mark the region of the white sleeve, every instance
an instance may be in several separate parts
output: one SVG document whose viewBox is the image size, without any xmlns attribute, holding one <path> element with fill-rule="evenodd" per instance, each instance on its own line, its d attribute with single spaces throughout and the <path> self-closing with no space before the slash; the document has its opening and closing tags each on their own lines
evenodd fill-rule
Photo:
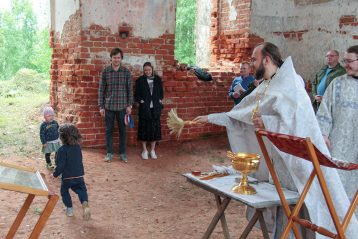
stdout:
<svg viewBox="0 0 358 239">
<path fill-rule="evenodd" d="M 229 118 L 226 114 L 227 113 L 215 113 L 213 114 L 209 114 L 208 117 L 208 122 L 214 124 L 221 126 L 223 126 L 227 127 L 229 124 L 230 119 Z"/>
</svg>

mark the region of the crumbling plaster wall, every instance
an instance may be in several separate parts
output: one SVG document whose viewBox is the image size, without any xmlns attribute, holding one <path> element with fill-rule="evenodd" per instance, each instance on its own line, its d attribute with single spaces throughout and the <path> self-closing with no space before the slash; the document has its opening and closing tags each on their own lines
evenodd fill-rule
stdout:
<svg viewBox="0 0 358 239">
<path fill-rule="evenodd" d="M 284 56 L 292 55 L 297 72 L 307 81 L 311 80 L 315 73 L 324 62 L 326 52 L 331 49 L 337 49 L 342 55 L 349 45 L 357 45 L 358 31 L 357 15 L 358 9 L 358 1 L 344 0 L 274 0 L 276 2 L 263 0 L 252 0 L 252 4 L 250 28 L 251 32 L 279 46 Z"/>
<path fill-rule="evenodd" d="M 109 27 L 112 33 L 118 32 L 118 23 L 125 23 L 133 27 L 133 35 L 142 37 L 145 39 L 157 38 L 165 33 L 174 34 L 175 30 L 175 1 L 159 0 L 149 0 L 145 1 L 141 0 L 124 1 L 112 0 L 101 1 L 95 0 L 87 0 L 85 5 L 84 3 L 82 8 L 83 24 L 83 28 L 88 28 L 93 24 L 97 24 L 105 27 Z"/>
<path fill-rule="evenodd" d="M 210 28 L 211 22 L 212 2 L 209 0 L 197 0 L 196 5 L 197 3 L 197 11 L 195 29 L 195 33 L 196 55 L 196 64 L 201 67 L 209 67 L 210 51 Z"/>
<path fill-rule="evenodd" d="M 66 21 L 68 20 L 71 15 L 76 13 L 77 9 L 78 11 L 80 7 L 80 0 L 64 0 L 62 1 L 50 0 L 51 18 L 51 30 L 52 30 L 61 34 Z"/>
<path fill-rule="evenodd" d="M 112 34 L 119 34 L 119 24 L 123 28 L 127 27 L 130 31 L 130 35 L 140 37 L 147 40 L 158 38 L 165 34 L 174 34 L 175 30 L 175 1 L 157 0 L 152 0 L 148 1 L 138 0 L 126 1 L 108 0 L 104 2 L 96 0 L 87 0 L 84 5 L 83 3 L 81 8 L 83 23 L 83 29 L 86 29 L 95 24 L 109 29 Z M 155 68 L 159 74 L 162 74 L 162 65 L 156 63 L 154 54 L 137 55 L 127 54 L 123 61 L 124 62 L 139 70 L 140 70 L 144 62 L 148 61 L 152 62 Z M 96 53 L 102 55 L 108 55 L 108 51 L 105 51 Z"/>
<path fill-rule="evenodd" d="M 250 32 L 251 4 L 251 0 L 211 0 L 212 10 L 210 14 L 211 19 L 210 28 L 210 52 L 209 69 L 216 71 L 238 72 L 239 63 L 248 59 L 251 55 L 252 48 L 257 44 L 263 42 L 263 39 Z"/>
</svg>

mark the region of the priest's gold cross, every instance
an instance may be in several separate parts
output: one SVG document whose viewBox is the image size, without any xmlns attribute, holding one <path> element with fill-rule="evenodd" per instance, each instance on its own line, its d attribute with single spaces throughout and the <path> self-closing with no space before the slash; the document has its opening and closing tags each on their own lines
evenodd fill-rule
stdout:
<svg viewBox="0 0 358 239">
<path fill-rule="evenodd" d="M 253 120 L 255 116 L 259 111 L 259 104 L 256 104 L 255 108 L 252 110 L 251 116 L 251 120 Z"/>
<path fill-rule="evenodd" d="M 259 112 L 260 114 L 259 106 L 261 101 L 265 95 L 269 85 L 271 81 L 272 80 L 265 80 L 265 87 L 262 93 L 259 93 L 260 89 L 257 89 L 256 95 L 255 97 L 256 105 L 254 109 L 252 111 L 251 116 L 251 120 L 253 120 L 256 116 Z"/>
</svg>

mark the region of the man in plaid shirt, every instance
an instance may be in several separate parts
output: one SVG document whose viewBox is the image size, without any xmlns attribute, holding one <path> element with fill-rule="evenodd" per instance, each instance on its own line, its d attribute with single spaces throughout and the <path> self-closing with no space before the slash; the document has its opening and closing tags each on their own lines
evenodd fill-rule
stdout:
<svg viewBox="0 0 358 239">
<path fill-rule="evenodd" d="M 100 110 L 100 114 L 105 117 L 106 133 L 106 141 L 107 153 L 105 157 L 105 162 L 110 162 L 113 158 L 113 141 L 114 121 L 116 118 L 120 136 L 120 140 L 119 151 L 120 157 L 124 162 L 128 161 L 126 153 L 126 128 L 124 119 L 126 114 L 131 114 L 133 100 L 132 79 L 130 71 L 121 65 L 123 57 L 123 51 L 118 48 L 113 48 L 110 54 L 111 60 L 111 65 L 105 68 L 102 72 L 101 80 L 99 84 L 98 103 Z"/>
</svg>

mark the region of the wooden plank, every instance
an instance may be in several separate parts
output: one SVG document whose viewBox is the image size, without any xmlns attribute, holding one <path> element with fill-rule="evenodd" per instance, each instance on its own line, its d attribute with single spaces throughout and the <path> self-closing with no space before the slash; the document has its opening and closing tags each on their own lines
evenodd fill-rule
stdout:
<svg viewBox="0 0 358 239">
<path fill-rule="evenodd" d="M 50 194 L 49 199 L 44 209 L 29 238 L 30 239 L 37 239 L 39 236 L 44 227 L 54 208 L 59 198 L 59 196 L 57 195 L 51 195 Z"/>
<path fill-rule="evenodd" d="M 222 226 L 224 234 L 225 239 L 230 239 L 230 235 L 229 230 L 227 224 L 226 218 L 225 217 L 225 213 L 223 213 L 221 217 L 220 218 L 220 219 Z M 222 201 L 220 197 L 221 196 L 215 195 L 215 198 L 218 210 L 220 208 L 222 204 Z"/>
<path fill-rule="evenodd" d="M 212 233 L 218 222 L 224 213 L 224 212 L 226 209 L 231 200 L 232 199 L 225 197 L 221 205 L 219 206 L 217 211 L 203 236 L 202 239 L 208 239 Z"/>
<path fill-rule="evenodd" d="M 270 239 L 268 231 L 265 220 L 264 219 L 262 211 L 259 209 L 257 209 L 259 222 L 260 222 L 260 227 L 263 234 L 264 239 Z"/>
<path fill-rule="evenodd" d="M 250 220 L 248 224 L 245 228 L 243 232 L 240 237 L 240 239 L 246 239 L 248 235 L 251 231 L 257 221 L 259 217 L 258 211 L 256 210 L 253 216 Z"/>
<path fill-rule="evenodd" d="M 18 185 L 3 183 L 0 182 L 0 188 L 3 189 L 11 191 L 21 192 L 22 193 L 33 194 L 39 196 L 48 196 L 48 191 L 40 190 L 23 186 L 19 185 Z"/>
<path fill-rule="evenodd" d="M 37 171 L 33 168 L 22 166 L 10 164 L 4 162 L 0 162 L 0 166 L 2 166 L 15 169 L 23 171 L 34 172 L 35 172 Z"/>
<path fill-rule="evenodd" d="M 20 210 L 8 233 L 6 237 L 6 239 L 12 239 L 16 233 L 20 225 L 28 210 L 35 196 L 36 195 L 30 194 L 29 194 Z"/>
</svg>

